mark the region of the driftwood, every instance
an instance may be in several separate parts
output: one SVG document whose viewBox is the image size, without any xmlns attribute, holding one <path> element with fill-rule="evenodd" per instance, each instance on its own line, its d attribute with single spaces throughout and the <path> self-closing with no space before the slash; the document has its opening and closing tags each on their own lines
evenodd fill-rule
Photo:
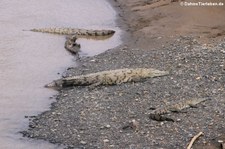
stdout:
<svg viewBox="0 0 225 149">
<path fill-rule="evenodd" d="M 223 149 L 225 149 L 225 142 L 224 142 L 221 144 L 222 148 Z"/>
<path fill-rule="evenodd" d="M 199 132 L 198 134 L 193 137 L 187 148 L 187 149 L 191 149 L 192 146 L 196 139 L 202 135 L 203 135 L 203 132 Z"/>
</svg>

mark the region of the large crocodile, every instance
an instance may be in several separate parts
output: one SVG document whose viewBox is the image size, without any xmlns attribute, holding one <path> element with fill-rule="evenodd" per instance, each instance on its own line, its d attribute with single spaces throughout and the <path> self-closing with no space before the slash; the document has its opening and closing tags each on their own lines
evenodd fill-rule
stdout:
<svg viewBox="0 0 225 149">
<path fill-rule="evenodd" d="M 39 29 L 31 29 L 30 31 L 46 33 L 56 34 L 65 35 L 73 35 L 90 36 L 106 36 L 114 34 L 116 32 L 113 30 L 98 30 L 84 29 L 68 28 L 41 28 Z"/>
<path fill-rule="evenodd" d="M 86 74 L 86 75 L 75 76 L 64 78 L 57 80 L 54 81 L 46 85 L 45 87 L 55 88 L 59 87 L 76 86 L 86 86 L 91 85 L 92 87 L 100 85 L 111 85 L 134 81 L 135 82 L 145 78 L 150 78 L 168 75 L 170 73 L 167 71 L 162 71 L 154 69 L 141 68 L 137 68 L 133 69 L 123 68 L 125 69 L 120 69 L 104 71 L 99 72 L 95 73 Z"/>
</svg>

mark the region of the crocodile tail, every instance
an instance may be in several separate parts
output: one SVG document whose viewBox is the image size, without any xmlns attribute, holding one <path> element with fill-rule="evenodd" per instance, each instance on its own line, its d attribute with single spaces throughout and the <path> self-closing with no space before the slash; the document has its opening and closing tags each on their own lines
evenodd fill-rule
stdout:
<svg viewBox="0 0 225 149">
<path fill-rule="evenodd" d="M 74 33 L 74 29 L 68 28 L 42 28 L 38 29 L 34 28 L 36 29 L 32 29 L 29 31 L 38 32 L 47 33 L 56 34 L 65 35 L 69 35 Z"/>
<path fill-rule="evenodd" d="M 175 121 L 171 118 L 165 117 L 158 114 L 150 114 L 149 117 L 150 119 L 158 121 L 170 121 L 174 122 Z"/>
<path fill-rule="evenodd" d="M 112 35 L 116 32 L 113 30 L 95 30 L 96 34 L 95 32 L 95 36 L 105 36 Z"/>
<path fill-rule="evenodd" d="M 107 36 L 112 35 L 116 32 L 113 30 L 90 30 L 82 29 L 78 29 L 76 32 L 77 35 L 86 36 Z"/>
</svg>

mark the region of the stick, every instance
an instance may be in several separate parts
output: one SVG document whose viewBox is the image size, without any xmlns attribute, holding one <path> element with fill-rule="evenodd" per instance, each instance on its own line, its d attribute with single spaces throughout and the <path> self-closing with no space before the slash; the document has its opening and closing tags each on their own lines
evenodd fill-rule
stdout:
<svg viewBox="0 0 225 149">
<path fill-rule="evenodd" d="M 187 148 L 187 149 L 191 149 L 192 146 L 196 139 L 202 135 L 203 135 L 203 132 L 199 132 L 198 134 L 193 137 Z"/>
<path fill-rule="evenodd" d="M 222 148 L 223 149 L 225 149 L 225 143 L 223 143 L 221 144 Z"/>
</svg>

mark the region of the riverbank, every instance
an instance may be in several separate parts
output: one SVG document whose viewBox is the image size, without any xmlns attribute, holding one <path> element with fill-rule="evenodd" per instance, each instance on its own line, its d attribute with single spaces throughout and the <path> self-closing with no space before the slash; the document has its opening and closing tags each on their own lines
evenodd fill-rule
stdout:
<svg viewBox="0 0 225 149">
<path fill-rule="evenodd" d="M 185 148 L 193 136 L 201 131 L 205 134 L 196 142 L 195 147 L 199 149 L 209 147 L 219 148 L 218 140 L 225 140 L 224 132 L 225 116 L 224 90 L 225 78 L 224 66 L 225 52 L 225 41 L 223 36 L 224 22 L 214 21 L 212 25 L 206 26 L 203 31 L 196 32 L 192 27 L 204 23 L 204 19 L 197 23 L 192 21 L 193 26 L 191 25 L 186 26 L 189 30 L 185 29 L 185 25 L 183 18 L 188 18 L 187 11 L 194 11 L 185 9 L 186 14 L 177 2 L 170 4 L 162 4 L 158 2 L 151 4 L 147 1 L 133 0 L 118 0 L 112 3 L 119 11 L 120 18 L 118 21 L 121 25 L 122 29 L 128 32 L 124 39 L 124 44 L 114 49 L 109 50 L 97 56 L 84 58 L 80 60 L 80 66 L 71 68 L 66 72 L 66 76 L 85 74 L 111 69 L 144 67 L 170 71 L 170 75 L 164 77 L 149 79 L 141 82 L 124 84 L 112 86 L 100 86 L 92 90 L 82 87 L 67 88 L 62 90 L 56 98 L 57 102 L 53 103 L 51 109 L 39 115 L 31 121 L 29 130 L 23 132 L 24 135 L 32 138 L 43 139 L 57 144 L 64 144 L 71 148 L 133 148 L 137 149 L 148 148 L 161 148 L 166 149 Z M 187 113 L 173 113 L 168 116 L 172 118 L 177 122 L 159 122 L 151 120 L 147 117 L 151 107 L 157 107 L 162 106 L 166 103 L 198 97 L 205 97 L 210 96 L 212 100 L 199 104 L 197 108 L 190 108 L 184 111 Z M 138 123 L 137 129 L 122 129 L 133 120 Z M 219 8 L 213 8 L 212 18 L 219 18 L 216 12 L 220 10 L 220 15 L 225 12 Z M 215 31 L 216 36 L 210 37 L 213 35 L 212 28 L 216 28 Z M 177 12 L 173 12 L 174 8 L 180 8 L 179 13 Z M 177 28 L 183 28 L 183 32 L 178 32 Z M 181 16 L 177 19 L 177 13 Z M 206 9 L 201 9 L 206 13 Z M 179 21 L 175 23 L 175 19 Z"/>
</svg>

